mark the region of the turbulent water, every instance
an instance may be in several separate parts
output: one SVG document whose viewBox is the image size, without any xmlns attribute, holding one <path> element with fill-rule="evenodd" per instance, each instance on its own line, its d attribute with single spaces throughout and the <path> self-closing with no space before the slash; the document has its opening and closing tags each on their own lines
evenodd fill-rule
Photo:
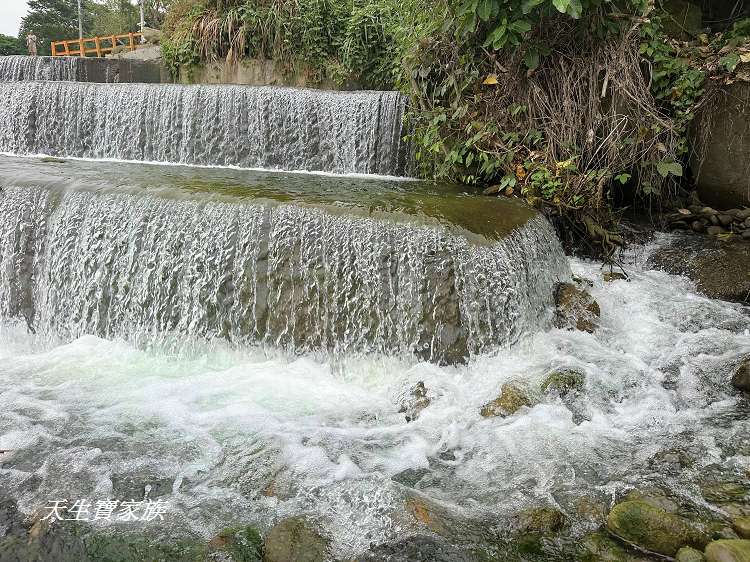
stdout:
<svg viewBox="0 0 750 562">
<path fill-rule="evenodd" d="M 74 83 L 70 82 L 0 82 L 0 152 L 175 163 L 400 176 L 407 172 L 408 146 L 402 139 L 405 98 L 396 92 L 333 92 L 270 87 Z"/>
<path fill-rule="evenodd" d="M 336 179 L 287 178 L 288 184 L 307 184 L 306 196 L 300 201 L 272 201 L 266 196 L 215 198 L 206 193 L 190 195 L 157 182 L 162 169 L 152 166 L 143 177 L 162 189 L 142 190 L 134 166 L 120 166 L 120 173 L 132 183 L 111 188 L 112 177 L 97 178 L 93 164 L 77 163 L 73 181 L 24 175 L 21 179 L 5 179 L 0 205 L 0 315 L 25 319 L 34 331 L 71 339 L 87 334 L 149 342 L 158 337 L 175 335 L 220 338 L 236 343 L 256 343 L 297 352 L 321 349 L 338 354 L 359 351 L 413 354 L 434 360 L 453 361 L 495 346 L 508 345 L 548 318 L 554 284 L 567 276 L 567 265 L 553 230 L 543 218 L 533 219 L 497 242 L 482 238 L 480 243 L 435 222 L 409 220 L 396 213 L 376 213 L 310 204 L 316 183 L 333 184 Z M 77 189 L 86 170 L 92 173 L 83 189 Z M 387 200 L 386 183 L 380 185 L 380 200 Z M 496 210 L 511 213 L 508 206 Z"/>
<path fill-rule="evenodd" d="M 467 518 L 501 528 L 504 516 L 531 504 L 557 504 L 576 522 L 580 497 L 606 506 L 615 492 L 633 485 L 660 484 L 682 497 L 700 497 L 697 484 L 714 473 L 742 475 L 750 466 L 748 409 L 727 382 L 740 354 L 750 352 L 750 319 L 746 308 L 699 297 L 688 280 L 641 268 L 647 249 L 627 265 L 632 280 L 602 283 L 600 263 L 572 261 L 574 274 L 593 280 L 592 293 L 602 307 L 602 326 L 595 334 L 541 329 L 510 348 L 479 356 L 466 365 L 445 368 L 417 361 L 373 357 L 353 358 L 335 366 L 311 357 L 271 356 L 255 348 L 234 349 L 206 344 L 203 353 L 189 357 L 139 349 L 119 340 L 84 336 L 42 351 L 21 325 L 5 322 L 0 337 L 0 448 L 13 450 L 0 465 L 0 488 L 11 491 L 28 512 L 56 498 L 140 498 L 148 485 L 151 495 L 169 501 L 170 509 L 161 527 L 176 533 L 186 529 L 207 537 L 233 522 L 250 522 L 265 527 L 282 516 L 311 513 L 334 538 L 334 551 L 345 559 L 371 544 L 426 531 L 423 523 L 409 511 L 409 497 L 430 501 L 458 519 Z M 542 394 L 535 405 L 509 418 L 481 418 L 479 410 L 508 381 L 521 381 L 535 389 L 548 371 L 563 367 L 579 368 L 586 373 L 585 390 L 573 402 Z M 399 396 L 417 381 L 424 381 L 433 402 L 410 424 L 398 412 Z M 673 450 L 690 459 L 683 467 L 659 460 Z M 135 528 L 133 523 L 120 523 L 121 531 Z M 471 540 L 459 527 L 455 535 Z"/>
<path fill-rule="evenodd" d="M 79 57 L 57 57 L 41 56 L 35 57 L 14 55 L 12 56 L 0 56 L 0 82 L 21 81 L 37 81 L 41 80 L 58 81 L 74 81 L 79 80 L 82 67 Z"/>
</svg>

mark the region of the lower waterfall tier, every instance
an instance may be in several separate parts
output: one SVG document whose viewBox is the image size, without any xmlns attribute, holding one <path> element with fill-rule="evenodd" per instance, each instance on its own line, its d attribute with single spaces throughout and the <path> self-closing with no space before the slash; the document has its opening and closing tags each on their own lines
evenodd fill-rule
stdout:
<svg viewBox="0 0 750 562">
<path fill-rule="evenodd" d="M 71 339 L 86 334 L 125 338 L 147 344 L 176 335 L 226 339 L 234 343 L 258 344 L 295 351 L 380 352 L 411 354 L 434 361 L 454 362 L 496 346 L 509 344 L 548 321 L 554 284 L 570 272 L 552 227 L 533 211 L 512 201 L 464 196 L 450 187 L 427 186 L 414 182 L 392 182 L 293 174 L 268 174 L 125 164 L 76 162 L 56 163 L 2 157 L 0 209 L 0 316 L 24 319 L 34 332 Z"/>
</svg>

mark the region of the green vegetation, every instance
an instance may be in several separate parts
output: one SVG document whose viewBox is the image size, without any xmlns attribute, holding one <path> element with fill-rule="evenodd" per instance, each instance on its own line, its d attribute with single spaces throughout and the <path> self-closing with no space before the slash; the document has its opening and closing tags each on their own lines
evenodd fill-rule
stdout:
<svg viewBox="0 0 750 562">
<path fill-rule="evenodd" d="M 0 56 L 23 54 L 27 51 L 24 46 L 22 41 L 17 38 L 0 34 Z"/>
<path fill-rule="evenodd" d="M 477 185 L 488 193 L 520 196 L 544 211 L 575 240 L 586 240 L 597 254 L 611 255 L 622 240 L 616 233 L 616 201 L 648 206 L 663 203 L 676 193 L 684 178 L 689 124 L 704 100 L 709 79 L 736 74 L 750 58 L 742 51 L 747 42 L 744 22 L 722 36 L 694 38 L 692 43 L 670 39 L 664 30 L 665 15 L 647 0 L 375 0 L 176 0 L 165 22 L 164 53 L 174 72 L 205 61 L 268 57 L 287 73 L 304 73 L 311 82 L 400 90 L 412 97 L 409 119 L 420 176 Z"/>
</svg>

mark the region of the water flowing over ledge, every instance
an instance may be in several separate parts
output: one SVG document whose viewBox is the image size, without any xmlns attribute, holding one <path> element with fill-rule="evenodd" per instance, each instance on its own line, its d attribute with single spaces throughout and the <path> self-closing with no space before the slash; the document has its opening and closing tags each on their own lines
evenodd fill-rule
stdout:
<svg viewBox="0 0 750 562">
<path fill-rule="evenodd" d="M 128 59 L 117 59 L 90 57 L 85 58 L 68 56 L 39 56 L 35 57 L 18 55 L 0 56 L 0 82 L 29 81 L 65 81 L 111 83 L 119 82 L 128 83 L 151 83 L 172 82 L 168 70 L 157 62 Z"/>
<path fill-rule="evenodd" d="M 41 164 L 4 157 L 3 195 L 0 201 L 0 316 L 25 319 L 35 331 L 56 334 L 68 340 L 88 333 L 149 343 L 171 334 L 267 345 L 297 352 L 322 349 L 338 353 L 377 352 L 409 354 L 435 361 L 452 362 L 515 341 L 525 332 L 546 324 L 555 282 L 569 274 L 567 264 L 551 226 L 541 217 L 515 203 L 466 197 L 466 216 L 449 215 L 458 195 L 402 190 L 394 183 L 370 181 L 364 188 L 356 182 L 320 177 L 234 174 L 233 185 L 217 172 L 153 167 L 139 173 L 135 165 L 120 164 L 100 173 L 94 163 Z M 487 226 L 494 220 L 501 230 L 491 233 Z M 68 165 L 76 168 L 69 180 Z"/>
<path fill-rule="evenodd" d="M 4 124 L 0 137 L 0 152 L 19 154 L 48 154 L 73 157 L 240 167 L 402 176 L 408 173 L 409 149 L 404 141 L 403 116 L 407 100 L 397 92 L 337 92 L 268 87 L 123 84 L 101 84 L 62 82 L 0 82 L 0 119 Z"/>
<path fill-rule="evenodd" d="M 0 56 L 0 82 L 40 80 L 59 81 L 76 81 L 80 79 L 82 66 L 80 57 L 61 57 L 39 56 L 35 57 L 19 55 Z"/>
</svg>

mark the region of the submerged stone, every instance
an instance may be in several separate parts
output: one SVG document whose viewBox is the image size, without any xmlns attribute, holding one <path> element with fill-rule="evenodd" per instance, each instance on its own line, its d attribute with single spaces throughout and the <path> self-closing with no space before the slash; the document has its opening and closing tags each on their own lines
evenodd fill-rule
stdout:
<svg viewBox="0 0 750 562">
<path fill-rule="evenodd" d="M 565 526 L 566 520 L 565 516 L 560 510 L 547 506 L 526 509 L 519 514 L 516 528 L 517 532 L 524 534 L 548 534 L 558 532 Z"/>
<path fill-rule="evenodd" d="M 315 525 L 304 517 L 292 517 L 281 521 L 274 526 L 265 537 L 264 546 L 265 555 L 264 562 L 320 562 L 328 559 L 329 540 L 320 533 Z"/>
<path fill-rule="evenodd" d="M 525 406 L 530 407 L 532 403 L 526 392 L 526 390 L 517 383 L 506 383 L 502 385 L 500 396 L 483 406 L 480 411 L 481 416 L 486 417 L 504 417 L 512 415 Z"/>
<path fill-rule="evenodd" d="M 705 550 L 705 555 L 708 562 L 750 562 L 750 540 L 720 540 L 709 543 Z"/>
<path fill-rule="evenodd" d="M 231 558 L 232 562 L 262 562 L 263 558 L 263 540 L 259 532 L 254 527 L 226 528 L 210 541 L 208 545 L 209 554 L 220 552 L 228 554 Z"/>
<path fill-rule="evenodd" d="M 353 562 L 480 562 L 479 558 L 475 557 L 464 549 L 459 548 L 434 537 L 418 536 L 404 539 L 391 543 L 374 546 L 367 552 L 356 557 Z"/>
<path fill-rule="evenodd" d="M 704 533 L 695 527 L 687 520 L 641 500 L 634 500 L 620 503 L 613 507 L 607 519 L 607 529 L 616 536 L 645 550 L 668 556 L 674 556 L 681 547 L 688 546 L 703 548 L 709 539 Z"/>
</svg>

